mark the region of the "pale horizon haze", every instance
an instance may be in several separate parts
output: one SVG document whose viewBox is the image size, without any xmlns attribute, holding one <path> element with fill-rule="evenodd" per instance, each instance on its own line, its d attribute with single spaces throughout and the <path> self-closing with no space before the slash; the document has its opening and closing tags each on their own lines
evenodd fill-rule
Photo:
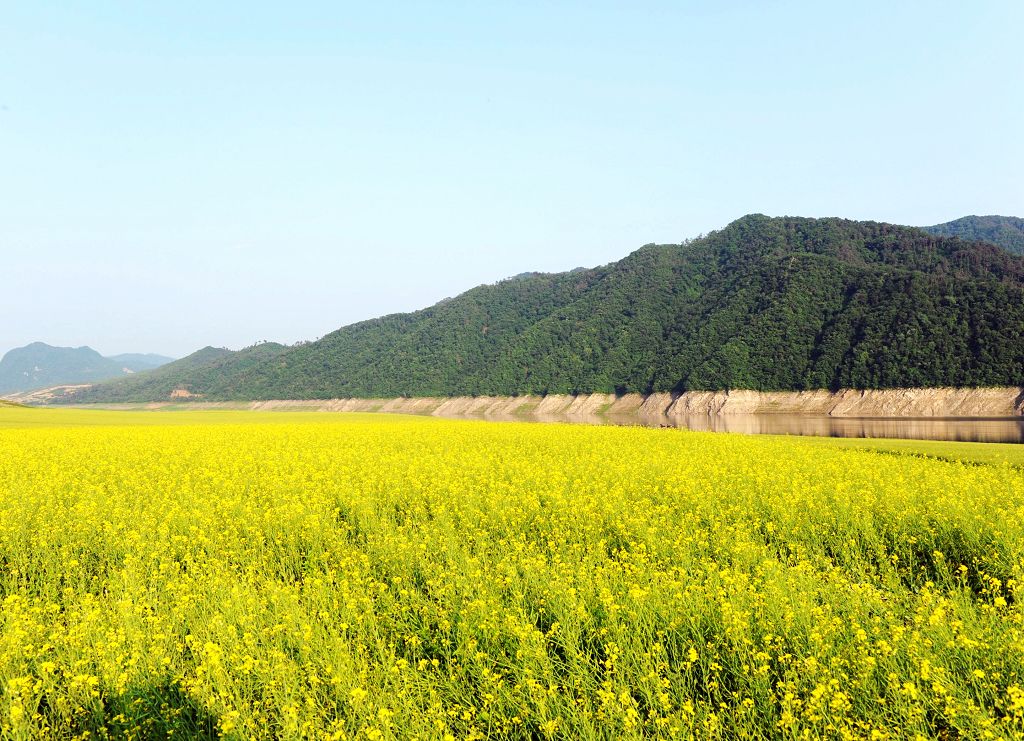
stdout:
<svg viewBox="0 0 1024 741">
<path fill-rule="evenodd" d="M 355 321 L 417 308 L 523 271 L 557 271 L 609 263 L 650 242 L 677 242 L 721 227 L 745 214 L 831 216 L 928 226 L 975 213 L 1024 216 L 1024 56 L 1021 52 L 1022 2 L 726 2 L 394 3 L 3 3 L 0 39 L 0 352 L 32 342 L 92 347 L 104 354 L 151 352 L 181 357 L 205 345 L 239 348 L 264 339 L 288 343 L 313 339 Z"/>
</svg>

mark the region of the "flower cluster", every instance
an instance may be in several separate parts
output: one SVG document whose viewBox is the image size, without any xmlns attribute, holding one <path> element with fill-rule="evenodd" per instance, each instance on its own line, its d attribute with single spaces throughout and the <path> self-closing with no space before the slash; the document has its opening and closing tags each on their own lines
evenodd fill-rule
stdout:
<svg viewBox="0 0 1024 741">
<path fill-rule="evenodd" d="M 184 737 L 366 739 L 421 738 L 1024 738 L 1024 471 L 1007 465 L 972 465 L 833 447 L 803 440 L 626 428 L 476 422 L 352 415 L 163 415 L 138 413 L 147 424 L 0 429 L 0 727 L 10 737 Z"/>
</svg>

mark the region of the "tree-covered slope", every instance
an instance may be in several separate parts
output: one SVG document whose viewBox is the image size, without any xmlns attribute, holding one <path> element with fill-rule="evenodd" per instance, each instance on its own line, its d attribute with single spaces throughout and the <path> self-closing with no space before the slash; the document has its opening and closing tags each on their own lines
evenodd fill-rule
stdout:
<svg viewBox="0 0 1024 741">
<path fill-rule="evenodd" d="M 275 343 L 264 343 L 234 352 L 224 348 L 205 347 L 186 357 L 150 371 L 118 379 L 67 395 L 60 401 L 78 403 L 101 401 L 145 401 L 168 398 L 177 390 L 201 389 L 204 395 L 222 395 L 228 389 L 247 385 L 246 378 L 252 368 L 284 351 L 286 346 Z"/>
<path fill-rule="evenodd" d="M 150 354 L 129 354 L 107 357 L 86 346 L 76 348 L 51 346 L 40 341 L 8 351 L 0 361 L 0 393 L 19 392 L 65 384 L 76 384 L 91 383 L 154 368 L 172 359 Z"/>
<path fill-rule="evenodd" d="M 998 245 L 1016 254 L 1024 255 L 1024 219 L 1013 217 L 993 215 L 989 216 L 969 216 L 950 222 L 923 228 L 928 232 L 940 236 L 951 236 L 970 241 L 983 241 Z"/>
<path fill-rule="evenodd" d="M 1024 260 L 990 244 L 938 237 L 913 228 L 837 219 L 771 218 L 753 214 L 699 240 L 673 245 L 647 245 L 618 262 L 595 269 L 552 275 L 530 274 L 476 289 L 419 312 L 389 316 L 345 327 L 315 342 L 254 358 L 227 355 L 219 363 L 177 376 L 178 387 L 215 399 L 366 397 L 636 391 L 742 388 L 769 389 L 868 387 L 1019 385 L 1024 382 Z M 167 397 L 169 387 L 143 387 L 141 377 L 93 388 L 76 400 L 132 400 Z"/>
<path fill-rule="evenodd" d="M 340 395 L 339 376 L 359 373 L 363 385 L 362 396 L 395 396 L 393 378 L 402 377 L 418 389 L 431 388 L 440 393 L 464 379 L 481 375 L 501 364 L 509 346 L 527 327 L 582 295 L 595 271 L 578 270 L 554 275 L 529 273 L 489 286 L 482 286 L 418 312 L 391 315 L 351 325 L 313 342 L 289 348 L 269 343 L 235 353 L 222 349 L 211 359 L 199 355 L 214 349 L 209 348 L 155 372 L 90 388 L 67 400 L 78 402 L 109 401 L 140 401 L 167 398 L 174 389 L 183 389 L 211 398 L 240 399 L 263 398 L 322 398 Z"/>
<path fill-rule="evenodd" d="M 638 391 L 735 388 L 776 389 L 1016 384 L 1024 380 L 1024 307 L 1024 262 L 989 246 L 939 239 L 902 227 L 828 219 L 772 219 L 753 215 L 690 245 L 648 246 L 615 265 L 589 298 L 531 328 L 516 347 L 515 364 L 528 391 Z"/>
</svg>

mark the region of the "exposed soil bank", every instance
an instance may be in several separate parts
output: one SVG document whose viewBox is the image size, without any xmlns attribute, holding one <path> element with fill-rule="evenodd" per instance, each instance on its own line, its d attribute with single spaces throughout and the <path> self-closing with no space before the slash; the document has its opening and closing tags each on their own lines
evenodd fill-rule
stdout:
<svg viewBox="0 0 1024 741">
<path fill-rule="evenodd" d="M 742 390 L 712 393 L 690 392 L 678 397 L 667 410 L 667 414 L 732 414 L 801 413 L 820 414 L 837 417 L 983 417 L 1016 416 L 1024 414 L 1024 387 L 1004 387 L 977 389 L 938 388 L 926 389 L 858 390 L 787 392 L 762 392 Z"/>
<path fill-rule="evenodd" d="M 154 409 L 169 406 L 186 406 L 194 408 L 243 408 L 255 410 L 307 410 L 420 414 L 439 416 L 474 416 L 498 418 L 568 419 L 598 416 L 637 416 L 649 419 L 704 415 L 712 416 L 736 414 L 802 414 L 838 417 L 1012 417 L 1024 414 L 1024 386 L 980 389 L 935 388 L 930 389 L 860 390 L 784 392 L 735 391 L 612 395 L 597 394 L 502 397 L 483 397 L 305 400 L 281 400 L 246 402 L 159 402 L 134 406 Z"/>
</svg>

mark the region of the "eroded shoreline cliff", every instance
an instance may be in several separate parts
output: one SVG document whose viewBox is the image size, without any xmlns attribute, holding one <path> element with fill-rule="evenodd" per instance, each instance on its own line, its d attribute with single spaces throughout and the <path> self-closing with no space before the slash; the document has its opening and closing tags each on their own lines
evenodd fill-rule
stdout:
<svg viewBox="0 0 1024 741">
<path fill-rule="evenodd" d="M 955 388 L 773 392 L 742 390 L 727 391 L 612 395 L 599 394 L 500 397 L 496 396 L 395 398 L 391 399 L 275 400 L 246 402 L 206 402 L 195 400 L 184 402 L 159 402 L 143 405 L 148 408 L 185 405 L 197 408 L 245 408 L 254 410 L 297 409 L 344 412 L 381 412 L 464 417 L 553 419 L 592 416 L 637 416 L 649 419 L 704 415 L 710 416 L 740 414 L 801 414 L 837 417 L 1016 417 L 1024 414 L 1024 387 L 956 389 Z"/>
</svg>

